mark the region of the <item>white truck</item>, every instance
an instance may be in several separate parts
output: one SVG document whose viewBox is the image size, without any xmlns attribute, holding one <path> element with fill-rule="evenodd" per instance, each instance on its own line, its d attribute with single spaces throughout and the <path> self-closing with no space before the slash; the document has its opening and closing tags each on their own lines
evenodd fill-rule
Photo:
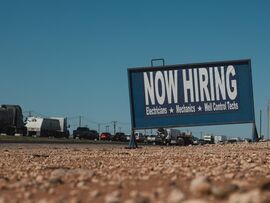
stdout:
<svg viewBox="0 0 270 203">
<path fill-rule="evenodd" d="M 184 145 L 184 139 L 182 137 L 181 131 L 176 129 L 167 129 L 161 128 L 157 130 L 157 135 L 156 142 L 167 145 Z"/>
<path fill-rule="evenodd" d="M 28 117 L 26 122 L 27 134 L 29 136 L 48 137 L 64 137 L 68 138 L 69 136 L 68 129 L 67 131 L 66 119 L 64 118 L 48 118 L 32 117 Z"/>
<path fill-rule="evenodd" d="M 227 141 L 227 137 L 224 135 L 216 135 L 214 138 L 214 140 L 215 144 L 224 143 L 228 142 Z"/>
<path fill-rule="evenodd" d="M 214 140 L 215 142 L 214 137 L 213 135 L 204 135 L 204 140 L 206 144 L 213 144 L 215 143 Z"/>
</svg>

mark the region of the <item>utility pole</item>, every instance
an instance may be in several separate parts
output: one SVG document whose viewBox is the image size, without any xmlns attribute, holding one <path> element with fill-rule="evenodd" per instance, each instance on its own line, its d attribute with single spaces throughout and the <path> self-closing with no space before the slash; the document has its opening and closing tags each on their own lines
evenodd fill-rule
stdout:
<svg viewBox="0 0 270 203">
<path fill-rule="evenodd" d="M 270 100 L 268 101 L 267 110 L 267 140 L 269 140 L 269 128 L 270 122 L 269 124 L 270 120 L 269 122 L 270 116 Z"/>
<path fill-rule="evenodd" d="M 109 127 L 111 126 L 107 125 L 105 126 L 106 128 L 106 132 L 109 132 Z"/>
<path fill-rule="evenodd" d="M 121 127 L 118 127 L 119 132 L 121 132 Z"/>
<path fill-rule="evenodd" d="M 79 116 L 79 127 L 81 127 L 81 124 L 82 116 Z"/>
<path fill-rule="evenodd" d="M 116 125 L 117 121 L 112 121 L 114 129 L 114 136 L 116 132 Z"/>
<path fill-rule="evenodd" d="M 100 134 L 100 124 L 98 124 L 98 131 Z"/>
<path fill-rule="evenodd" d="M 262 122 L 262 110 L 260 110 L 260 126 L 259 133 L 261 139 L 262 133 L 261 135 Z"/>
</svg>

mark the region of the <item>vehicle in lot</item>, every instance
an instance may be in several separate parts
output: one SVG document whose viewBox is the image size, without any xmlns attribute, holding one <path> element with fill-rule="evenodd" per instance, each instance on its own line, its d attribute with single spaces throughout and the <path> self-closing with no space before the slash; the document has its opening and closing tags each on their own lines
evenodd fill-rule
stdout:
<svg viewBox="0 0 270 203">
<path fill-rule="evenodd" d="M 202 145 L 206 144 L 204 140 L 202 139 L 200 139 L 194 136 L 192 136 L 192 139 L 193 143 L 191 144 L 196 145 Z"/>
<path fill-rule="evenodd" d="M 139 132 L 135 132 L 135 138 L 137 142 L 145 142 L 145 137 L 146 139 L 145 135 L 142 134 L 144 133 Z"/>
<path fill-rule="evenodd" d="M 24 125 L 22 110 L 20 106 L 18 105 L 1 105 L 0 108 L 0 133 L 3 133 L 9 135 L 21 134 L 24 135 L 26 134 L 26 128 Z"/>
<path fill-rule="evenodd" d="M 159 128 L 157 131 L 157 140 L 160 144 L 169 145 L 184 145 L 184 141 L 181 137 L 181 133 L 180 130 L 174 129 L 169 129 Z"/>
<path fill-rule="evenodd" d="M 235 138 L 230 138 L 226 141 L 229 143 L 237 143 L 242 142 L 242 139 L 238 137 L 233 137 Z"/>
<path fill-rule="evenodd" d="M 212 135 L 204 135 L 204 140 L 206 143 L 207 144 L 214 144 L 215 142 L 214 136 Z"/>
<path fill-rule="evenodd" d="M 77 129 L 73 131 L 73 138 L 76 139 L 76 138 L 81 139 L 97 140 L 99 139 L 99 135 L 97 131 L 95 130 L 91 130 L 87 127 L 78 127 Z"/>
<path fill-rule="evenodd" d="M 159 140 L 157 135 L 153 134 L 151 135 L 147 135 L 145 139 L 145 141 L 147 144 L 151 144 L 155 145 L 161 143 L 161 141 Z"/>
<path fill-rule="evenodd" d="M 115 133 L 114 137 L 113 135 L 112 137 L 113 142 L 114 141 L 118 141 L 122 142 L 127 141 L 127 138 L 125 134 L 126 133 L 119 132 Z"/>
<path fill-rule="evenodd" d="M 28 117 L 26 121 L 27 134 L 28 136 L 47 137 L 55 137 L 59 138 L 64 137 L 69 138 L 69 132 L 67 128 L 67 123 L 66 118 L 62 118 L 58 117 L 50 118 L 30 117 Z"/>
<path fill-rule="evenodd" d="M 215 137 L 214 135 L 214 140 L 215 144 L 226 143 L 227 141 L 227 137 L 223 135 L 216 135 Z"/>
<path fill-rule="evenodd" d="M 100 140 L 111 140 L 112 139 L 112 135 L 108 132 L 104 132 L 100 134 Z"/>
<path fill-rule="evenodd" d="M 165 145 L 193 145 L 192 134 L 191 132 L 181 132 L 180 130 L 176 129 L 169 129 L 159 128 L 157 131 L 156 143 L 159 143 Z"/>
</svg>

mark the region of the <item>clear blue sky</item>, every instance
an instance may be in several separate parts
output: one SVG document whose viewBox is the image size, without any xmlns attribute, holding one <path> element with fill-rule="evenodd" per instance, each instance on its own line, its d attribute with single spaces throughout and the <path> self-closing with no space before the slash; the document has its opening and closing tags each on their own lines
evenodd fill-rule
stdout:
<svg viewBox="0 0 270 203">
<path fill-rule="evenodd" d="M 259 110 L 263 109 L 263 133 L 266 133 L 266 107 L 267 101 L 270 97 L 270 56 L 269 48 L 270 42 L 270 4 L 268 0 L 250 1 L 217 1 L 211 0 L 197 1 L 193 0 L 187 1 L 100 1 L 67 1 L 40 0 L 10 1 L 0 0 L 0 46 L 1 92 L 0 103 L 20 104 L 24 111 L 31 110 L 50 116 L 65 116 L 72 117 L 82 115 L 93 121 L 102 122 L 108 122 L 115 120 L 123 122 L 122 129 L 127 130 L 130 120 L 127 75 L 127 67 L 149 66 L 152 58 L 164 57 L 167 64 L 175 64 L 251 58 L 252 63 L 255 105 L 257 121 Z M 242 126 L 234 126 L 196 128 L 192 130 L 246 137 L 250 136 L 250 127 L 246 125 Z M 84 121 L 90 128 L 97 128 L 97 124 Z M 73 125 L 79 121 L 72 119 Z"/>
</svg>

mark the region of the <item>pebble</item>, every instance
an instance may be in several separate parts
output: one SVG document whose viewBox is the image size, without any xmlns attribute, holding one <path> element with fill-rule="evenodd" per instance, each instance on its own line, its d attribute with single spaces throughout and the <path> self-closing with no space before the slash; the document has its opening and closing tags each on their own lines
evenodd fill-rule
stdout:
<svg viewBox="0 0 270 203">
<path fill-rule="evenodd" d="M 190 200 L 186 200 L 181 203 L 209 203 L 207 201 L 199 199 L 188 199 Z"/>
<path fill-rule="evenodd" d="M 260 197 L 261 195 L 260 191 L 257 189 L 244 193 L 236 193 L 232 194 L 229 198 L 228 203 L 260 203 L 261 201 Z"/>
<path fill-rule="evenodd" d="M 7 201 L 4 197 L 0 197 L 0 203 L 7 203 Z"/>
<path fill-rule="evenodd" d="M 105 203 L 120 203 L 120 198 L 114 196 L 110 194 L 106 196 L 105 199 Z"/>
<path fill-rule="evenodd" d="M 90 195 L 92 198 L 95 198 L 101 195 L 101 194 L 99 190 L 95 190 L 91 192 Z"/>
<path fill-rule="evenodd" d="M 167 200 L 168 203 L 180 203 L 184 198 L 185 197 L 182 191 L 178 189 L 173 189 L 170 193 Z"/>
<path fill-rule="evenodd" d="M 228 196 L 229 195 L 231 195 L 229 194 L 238 190 L 238 186 L 234 184 L 228 184 L 230 185 L 220 186 L 212 186 L 211 191 L 211 192 L 215 197 L 220 198 L 224 198 Z"/>
<path fill-rule="evenodd" d="M 199 197 L 201 197 L 210 193 L 211 191 L 211 185 L 207 177 L 203 176 L 199 176 L 192 180 L 190 187 L 190 190 L 194 196 Z"/>
<path fill-rule="evenodd" d="M 55 193 L 55 189 L 54 188 L 50 188 L 48 192 L 50 195 L 54 195 Z"/>
</svg>

